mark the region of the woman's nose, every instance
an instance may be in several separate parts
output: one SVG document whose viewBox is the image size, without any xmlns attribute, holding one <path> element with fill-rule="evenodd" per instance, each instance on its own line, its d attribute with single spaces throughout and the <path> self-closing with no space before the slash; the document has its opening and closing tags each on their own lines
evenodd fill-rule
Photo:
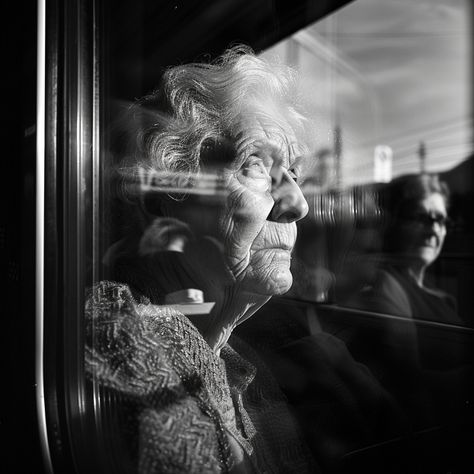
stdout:
<svg viewBox="0 0 474 474">
<path fill-rule="evenodd" d="M 297 221 L 305 217 L 308 212 L 308 204 L 299 186 L 289 174 L 287 170 L 283 170 L 280 181 L 272 186 L 272 191 L 271 193 L 274 200 L 274 205 L 269 215 L 268 219 L 276 222 L 289 223 Z"/>
</svg>

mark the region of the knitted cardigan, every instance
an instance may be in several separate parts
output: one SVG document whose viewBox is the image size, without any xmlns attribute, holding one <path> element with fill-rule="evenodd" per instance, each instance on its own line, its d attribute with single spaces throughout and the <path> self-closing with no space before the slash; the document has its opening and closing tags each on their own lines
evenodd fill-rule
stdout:
<svg viewBox="0 0 474 474">
<path fill-rule="evenodd" d="M 318 472 L 299 434 L 297 427 L 287 407 L 285 398 L 267 369 L 247 345 L 234 336 L 222 350 L 220 357 L 214 353 L 195 327 L 183 314 L 169 307 L 154 305 L 145 297 L 134 295 L 128 285 L 104 280 L 92 288 L 88 295 L 86 307 L 87 342 L 86 347 L 86 373 L 93 383 L 113 394 L 120 432 L 135 470 L 141 473 L 195 473 L 236 472 L 295 473 Z"/>
</svg>

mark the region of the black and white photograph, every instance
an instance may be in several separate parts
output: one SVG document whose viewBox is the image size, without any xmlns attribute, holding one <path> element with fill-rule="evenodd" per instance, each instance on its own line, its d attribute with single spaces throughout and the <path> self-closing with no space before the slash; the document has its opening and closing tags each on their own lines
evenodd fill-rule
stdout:
<svg viewBox="0 0 474 474">
<path fill-rule="evenodd" d="M 2 37 L 5 159 L 0 226 L 2 282 L 2 401 L 0 420 L 3 441 L 1 472 L 9 474 L 466 474 L 474 473 L 474 80 L 474 4 L 469 0 L 23 0 L 5 5 Z"/>
</svg>

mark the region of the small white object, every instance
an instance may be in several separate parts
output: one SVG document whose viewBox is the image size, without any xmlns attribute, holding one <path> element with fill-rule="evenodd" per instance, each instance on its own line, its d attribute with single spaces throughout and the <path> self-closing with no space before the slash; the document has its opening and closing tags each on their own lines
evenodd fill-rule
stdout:
<svg viewBox="0 0 474 474">
<path fill-rule="evenodd" d="M 203 293 L 200 289 L 189 288 L 180 290 L 170 293 L 165 296 L 165 304 L 172 304 L 195 303 L 204 303 L 204 298 Z"/>
<path fill-rule="evenodd" d="M 214 302 L 204 302 L 204 296 L 202 290 L 191 288 L 179 290 L 165 295 L 165 306 L 178 310 L 185 315 L 206 314 L 210 313 L 215 304 Z"/>
<path fill-rule="evenodd" d="M 204 303 L 190 303 L 180 304 L 166 305 L 166 307 L 172 308 L 177 310 L 185 315 L 202 315 L 209 314 L 214 306 L 216 302 L 208 302 Z"/>
<path fill-rule="evenodd" d="M 392 148 L 386 145 L 379 145 L 375 147 L 374 154 L 374 182 L 390 182 L 392 178 L 392 165 L 393 153 Z"/>
</svg>

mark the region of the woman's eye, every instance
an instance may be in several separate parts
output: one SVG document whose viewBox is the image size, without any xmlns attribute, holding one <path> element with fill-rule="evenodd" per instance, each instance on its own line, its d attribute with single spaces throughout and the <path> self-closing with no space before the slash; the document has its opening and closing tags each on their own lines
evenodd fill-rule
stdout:
<svg viewBox="0 0 474 474">
<path fill-rule="evenodd" d="M 250 157 L 245 163 L 242 169 L 243 169 L 245 175 L 255 177 L 268 177 L 269 169 L 265 165 L 263 159 L 256 157 Z"/>
</svg>

